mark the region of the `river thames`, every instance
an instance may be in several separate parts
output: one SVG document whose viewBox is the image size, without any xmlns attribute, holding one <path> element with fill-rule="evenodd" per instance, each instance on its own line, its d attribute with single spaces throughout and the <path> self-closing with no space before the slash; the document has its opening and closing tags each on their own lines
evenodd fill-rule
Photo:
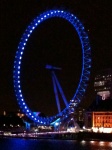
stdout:
<svg viewBox="0 0 112 150">
<path fill-rule="evenodd" d="M 0 138 L 0 150 L 112 150 L 112 142 L 96 141 L 83 141 L 67 140 L 49 140 L 37 139 L 39 140 L 35 139 L 27 139 L 11 138 Z"/>
</svg>

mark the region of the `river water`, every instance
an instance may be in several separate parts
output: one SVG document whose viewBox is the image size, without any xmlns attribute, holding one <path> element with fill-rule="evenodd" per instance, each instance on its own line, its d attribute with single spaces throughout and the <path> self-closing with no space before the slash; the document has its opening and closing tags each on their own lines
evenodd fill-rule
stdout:
<svg viewBox="0 0 112 150">
<path fill-rule="evenodd" d="M 0 150 L 112 150 L 112 142 L 95 141 L 82 141 L 66 140 L 47 140 L 27 139 L 11 138 L 0 138 Z"/>
</svg>

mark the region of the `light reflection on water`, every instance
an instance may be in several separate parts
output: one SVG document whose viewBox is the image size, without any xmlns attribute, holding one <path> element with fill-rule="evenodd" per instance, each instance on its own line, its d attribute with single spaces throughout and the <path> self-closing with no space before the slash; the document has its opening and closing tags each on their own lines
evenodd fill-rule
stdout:
<svg viewBox="0 0 112 150">
<path fill-rule="evenodd" d="M 96 141 L 82 141 L 66 140 L 41 140 L 25 139 L 7 138 L 0 138 L 0 150 L 112 150 L 112 142 Z"/>
</svg>

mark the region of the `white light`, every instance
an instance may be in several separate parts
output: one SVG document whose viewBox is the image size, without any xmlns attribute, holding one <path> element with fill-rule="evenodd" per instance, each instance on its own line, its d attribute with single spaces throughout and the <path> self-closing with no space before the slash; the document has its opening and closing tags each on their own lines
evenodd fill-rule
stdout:
<svg viewBox="0 0 112 150">
<path fill-rule="evenodd" d="M 20 71 L 18 71 L 18 74 L 20 74 Z"/>
<path fill-rule="evenodd" d="M 31 113 L 28 114 L 31 115 Z"/>
<path fill-rule="evenodd" d="M 25 43 L 22 45 L 26 45 L 26 43 Z"/>
<path fill-rule="evenodd" d="M 28 39 L 25 39 L 25 41 L 28 41 Z"/>
<path fill-rule="evenodd" d="M 43 20 L 43 18 L 40 19 Z"/>
<path fill-rule="evenodd" d="M 46 15 L 43 16 L 46 18 Z"/>
<path fill-rule="evenodd" d="M 20 83 L 20 81 L 17 82 Z"/>
<path fill-rule="evenodd" d="M 26 109 L 27 109 L 26 105 L 25 108 Z"/>
<path fill-rule="evenodd" d="M 30 33 L 32 33 L 32 30 L 30 30 Z"/>
<path fill-rule="evenodd" d="M 37 23 L 34 24 L 37 26 Z"/>
<path fill-rule="evenodd" d="M 22 59 L 21 55 L 19 58 Z"/>
<path fill-rule="evenodd" d="M 92 143 L 94 143 L 94 141 L 89 141 Z"/>
<path fill-rule="evenodd" d="M 29 112 L 29 110 L 26 111 Z"/>
<path fill-rule="evenodd" d="M 22 47 L 22 50 L 24 50 L 24 47 Z"/>
<path fill-rule="evenodd" d="M 40 23 L 40 20 L 38 20 L 38 23 Z"/>
<path fill-rule="evenodd" d="M 21 90 L 18 91 L 21 93 Z"/>
<path fill-rule="evenodd" d="M 20 60 L 19 63 L 20 64 L 21 64 Z"/>
<path fill-rule="evenodd" d="M 34 25 L 32 28 L 33 29 L 35 29 Z"/>
<path fill-rule="evenodd" d="M 26 35 L 29 37 L 30 35 L 31 34 Z"/>
<path fill-rule="evenodd" d="M 23 99 L 20 100 L 23 101 Z"/>
<path fill-rule="evenodd" d="M 22 104 L 25 105 L 25 103 Z"/>
<path fill-rule="evenodd" d="M 60 124 L 57 122 L 54 124 L 57 126 Z"/>
</svg>

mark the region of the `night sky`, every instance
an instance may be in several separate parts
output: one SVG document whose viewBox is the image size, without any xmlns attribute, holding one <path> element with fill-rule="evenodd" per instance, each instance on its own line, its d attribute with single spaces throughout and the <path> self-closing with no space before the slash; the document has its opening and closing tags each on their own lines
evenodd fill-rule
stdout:
<svg viewBox="0 0 112 150">
<path fill-rule="evenodd" d="M 75 14 L 80 20 L 83 24 L 88 34 L 92 51 L 92 64 L 91 75 L 88 88 L 81 106 L 85 107 L 89 106 L 94 99 L 94 95 L 93 82 L 95 74 L 98 70 L 108 68 L 112 68 L 112 4 L 112 0 L 100 0 L 96 1 L 84 0 L 42 0 L 11 0 L 9 1 L 5 0 L 1 0 L 0 5 L 1 10 L 0 19 L 0 61 L 0 114 L 3 110 L 10 111 L 15 111 L 19 108 L 17 104 L 16 98 L 14 94 L 13 81 L 13 64 L 15 55 L 20 39 L 26 28 L 35 17 L 41 13 L 47 10 L 52 9 L 63 9 L 70 12 Z M 32 34 L 27 44 L 23 57 L 22 61 L 21 80 L 22 89 L 25 100 L 28 105 L 32 111 L 39 111 L 43 112 L 48 115 L 54 115 L 57 111 L 53 89 L 50 71 L 45 69 L 45 64 L 50 64 L 57 67 L 61 67 L 63 69 L 60 71 L 55 71 L 56 75 L 59 81 L 68 100 L 70 100 L 73 96 L 77 87 L 80 78 L 81 72 L 81 61 L 82 57 L 80 41 L 74 28 L 66 21 L 62 19 L 57 18 L 53 18 L 45 21 L 38 26 Z M 61 97 L 60 98 L 62 109 L 64 106 Z"/>
</svg>

